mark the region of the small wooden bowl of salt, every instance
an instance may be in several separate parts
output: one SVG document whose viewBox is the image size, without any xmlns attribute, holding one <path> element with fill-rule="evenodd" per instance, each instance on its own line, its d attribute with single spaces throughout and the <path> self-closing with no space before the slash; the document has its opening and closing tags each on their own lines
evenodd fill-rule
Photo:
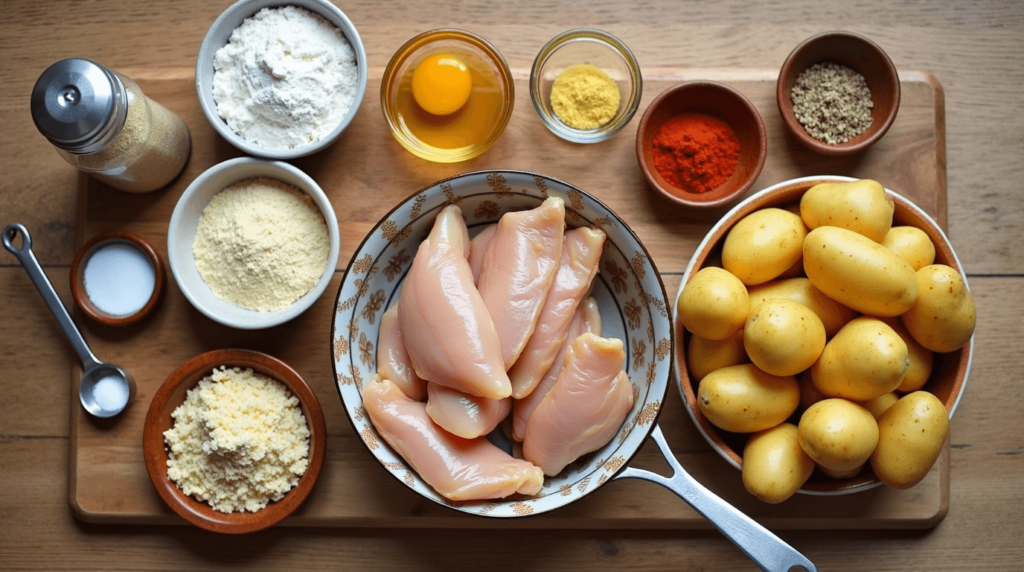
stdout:
<svg viewBox="0 0 1024 572">
<path fill-rule="evenodd" d="M 160 299 L 165 278 L 164 263 L 155 248 L 141 236 L 129 232 L 113 231 L 96 236 L 87 242 L 77 253 L 71 266 L 70 279 L 71 292 L 76 304 L 82 312 L 97 322 L 112 326 L 122 326 L 134 323 L 151 313 Z"/>
</svg>

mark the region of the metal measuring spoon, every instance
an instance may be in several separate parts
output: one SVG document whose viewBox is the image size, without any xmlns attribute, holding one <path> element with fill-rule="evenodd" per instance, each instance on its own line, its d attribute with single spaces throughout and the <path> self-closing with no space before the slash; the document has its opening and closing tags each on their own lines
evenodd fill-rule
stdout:
<svg viewBox="0 0 1024 572">
<path fill-rule="evenodd" d="M 22 224 L 12 223 L 5 227 L 2 234 L 3 246 L 18 258 L 81 360 L 83 364 L 83 374 L 80 381 L 79 396 L 82 407 L 91 415 L 101 418 L 109 418 L 121 413 L 131 401 L 135 394 L 135 384 L 131 375 L 120 366 L 99 361 L 91 351 L 63 305 L 32 251 L 30 234 Z M 20 250 L 12 244 L 20 232 L 23 238 Z"/>
</svg>

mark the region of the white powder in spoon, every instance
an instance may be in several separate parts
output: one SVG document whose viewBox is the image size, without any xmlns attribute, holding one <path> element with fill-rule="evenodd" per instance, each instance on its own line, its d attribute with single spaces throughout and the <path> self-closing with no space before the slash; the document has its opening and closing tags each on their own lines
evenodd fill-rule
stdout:
<svg viewBox="0 0 1024 572">
<path fill-rule="evenodd" d="M 244 21 L 232 34 L 228 43 L 217 52 L 214 59 L 213 93 L 219 114 L 233 131 L 248 141 L 268 150 L 286 150 L 309 145 L 325 137 L 341 122 L 354 102 L 358 78 L 354 51 L 340 30 L 324 18 L 294 5 L 264 9 Z"/>
</svg>

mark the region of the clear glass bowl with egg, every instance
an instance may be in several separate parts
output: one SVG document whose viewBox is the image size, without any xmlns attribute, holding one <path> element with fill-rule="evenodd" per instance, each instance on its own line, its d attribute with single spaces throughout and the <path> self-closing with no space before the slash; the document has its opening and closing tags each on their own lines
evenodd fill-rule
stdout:
<svg viewBox="0 0 1024 572">
<path fill-rule="evenodd" d="M 544 125 L 559 137 L 575 143 L 596 143 L 610 138 L 628 124 L 638 109 L 642 94 L 642 78 L 639 65 L 629 48 L 619 39 L 603 31 L 592 29 L 573 29 L 560 34 L 548 42 L 539 52 L 531 68 L 530 87 L 531 100 Z M 620 93 L 620 103 L 615 115 L 605 124 L 593 129 L 575 129 L 560 119 L 552 108 L 551 97 L 552 86 L 559 74 L 568 67 L 577 64 L 590 64 L 604 71 L 618 86 Z"/>
<path fill-rule="evenodd" d="M 421 34 L 406 42 L 393 56 L 384 72 L 381 84 L 381 105 L 385 119 L 395 139 L 409 152 L 421 158 L 435 162 L 452 163 L 471 159 L 485 152 L 500 138 L 511 116 L 514 102 L 514 89 L 512 75 L 505 61 L 493 45 L 477 35 L 462 30 L 440 29 Z M 413 76 L 422 64 L 417 92 L 421 103 L 414 94 Z M 425 111 L 424 106 L 432 108 L 437 114 Z M 467 94 L 465 79 L 470 80 Z"/>
</svg>

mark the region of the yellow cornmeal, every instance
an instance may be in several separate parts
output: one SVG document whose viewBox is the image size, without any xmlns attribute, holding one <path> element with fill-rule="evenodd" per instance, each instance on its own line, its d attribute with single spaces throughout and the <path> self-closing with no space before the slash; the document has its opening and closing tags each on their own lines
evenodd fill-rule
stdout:
<svg viewBox="0 0 1024 572">
<path fill-rule="evenodd" d="M 296 485 L 308 466 L 309 432 L 299 401 L 282 383 L 248 369 L 221 367 L 202 379 L 196 387 L 188 391 L 186 399 L 172 414 L 174 425 L 163 434 L 169 451 L 166 474 L 183 492 L 209 504 L 216 510 L 225 513 L 260 510 L 270 502 L 279 500 Z"/>
<path fill-rule="evenodd" d="M 608 123 L 615 115 L 619 108 L 621 96 L 617 84 L 602 70 L 591 64 L 576 64 L 568 67 L 561 71 L 553 83 L 550 99 L 552 107 L 557 117 L 569 127 L 580 130 L 595 129 Z"/>
</svg>

